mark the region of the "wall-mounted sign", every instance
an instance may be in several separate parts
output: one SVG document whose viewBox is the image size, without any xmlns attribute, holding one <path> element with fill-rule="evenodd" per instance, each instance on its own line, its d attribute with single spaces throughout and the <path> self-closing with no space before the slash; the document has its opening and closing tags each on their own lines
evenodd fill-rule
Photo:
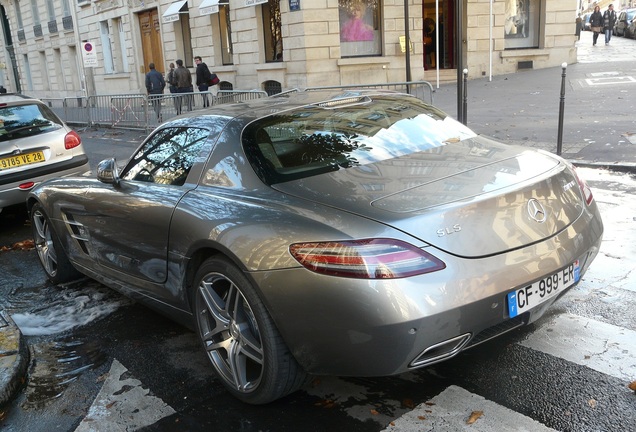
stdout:
<svg viewBox="0 0 636 432">
<path fill-rule="evenodd" d="M 399 40 L 401 52 L 404 53 L 406 52 L 406 36 L 399 36 Z M 410 42 L 410 53 L 414 53 L 414 45 L 412 41 L 408 41 Z"/>
<path fill-rule="evenodd" d="M 188 10 L 187 0 L 180 0 L 171 4 L 166 11 L 162 15 L 164 23 L 168 23 L 180 20 L 179 19 L 179 14 L 182 12 L 187 12 Z"/>
<path fill-rule="evenodd" d="M 300 10 L 300 0 L 289 0 L 289 5 L 290 11 L 296 11 Z"/>
<path fill-rule="evenodd" d="M 199 12 L 201 16 L 207 15 L 214 14 L 219 12 L 219 0 L 203 0 L 201 4 L 199 6 Z"/>
<path fill-rule="evenodd" d="M 97 67 L 98 65 L 96 54 L 95 46 L 89 41 L 82 41 L 82 48 L 84 67 Z"/>
<path fill-rule="evenodd" d="M 268 3 L 268 0 L 245 0 L 245 6 L 254 6 L 260 4 Z"/>
</svg>

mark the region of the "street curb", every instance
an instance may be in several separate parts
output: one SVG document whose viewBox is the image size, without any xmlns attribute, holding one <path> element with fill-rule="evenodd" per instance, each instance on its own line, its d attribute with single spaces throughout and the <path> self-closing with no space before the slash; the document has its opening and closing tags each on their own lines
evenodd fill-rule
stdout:
<svg viewBox="0 0 636 432">
<path fill-rule="evenodd" d="M 8 403 L 15 395 L 17 391 L 23 384 L 30 357 L 27 345 L 20 330 L 5 311 L 0 310 L 0 407 Z"/>
<path fill-rule="evenodd" d="M 630 163 L 622 162 L 618 163 L 600 162 L 580 160 L 572 159 L 568 159 L 572 164 L 578 167 L 590 168 L 605 169 L 615 171 L 631 173 L 636 173 L 636 163 Z"/>
</svg>

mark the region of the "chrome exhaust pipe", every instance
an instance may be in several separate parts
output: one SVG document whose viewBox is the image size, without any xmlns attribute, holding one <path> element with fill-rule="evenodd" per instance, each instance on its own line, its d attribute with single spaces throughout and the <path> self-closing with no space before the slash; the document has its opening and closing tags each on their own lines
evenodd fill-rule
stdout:
<svg viewBox="0 0 636 432">
<path fill-rule="evenodd" d="M 418 368 L 442 361 L 458 354 L 467 344 L 471 337 L 471 333 L 466 333 L 428 347 L 412 361 L 409 365 L 410 368 Z"/>
</svg>

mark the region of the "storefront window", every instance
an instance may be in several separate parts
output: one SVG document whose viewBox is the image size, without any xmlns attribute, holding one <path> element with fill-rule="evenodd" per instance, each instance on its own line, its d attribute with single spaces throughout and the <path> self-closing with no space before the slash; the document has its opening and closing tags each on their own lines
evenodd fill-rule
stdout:
<svg viewBox="0 0 636 432">
<path fill-rule="evenodd" d="M 380 0 L 339 0 L 340 37 L 341 57 L 370 56 L 381 55 L 380 6 Z"/>
<path fill-rule="evenodd" d="M 231 30 L 230 9 L 229 2 L 224 4 L 219 4 L 219 10 L 218 14 L 219 22 L 222 59 L 222 65 L 229 65 L 233 64 L 233 48 L 231 36 Z"/>
<path fill-rule="evenodd" d="M 280 5 L 280 0 L 270 0 L 267 4 L 263 4 L 262 8 L 264 31 L 265 52 L 266 56 L 266 62 L 283 62 L 283 44 Z"/>
<path fill-rule="evenodd" d="M 540 12 L 540 0 L 506 0 L 504 32 L 505 32 L 505 49 L 531 48 L 539 48 Z"/>
</svg>

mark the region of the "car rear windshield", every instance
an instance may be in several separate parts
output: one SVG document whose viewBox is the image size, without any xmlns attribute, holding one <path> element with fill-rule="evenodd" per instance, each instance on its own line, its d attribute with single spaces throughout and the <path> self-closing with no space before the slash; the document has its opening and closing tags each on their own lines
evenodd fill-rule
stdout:
<svg viewBox="0 0 636 432">
<path fill-rule="evenodd" d="M 46 107 L 38 104 L 29 104 L 27 105 L 14 105 L 0 106 L 0 141 L 5 141 L 35 135 L 57 129 L 61 126 L 59 118 Z"/>
<path fill-rule="evenodd" d="M 311 105 L 260 119 L 247 126 L 243 133 L 242 141 L 247 156 L 253 168 L 265 183 L 272 184 L 304 178 L 341 169 L 356 167 L 431 149 L 474 136 L 472 131 L 439 110 L 413 97 L 378 96 L 336 100 L 316 105 Z"/>
</svg>

